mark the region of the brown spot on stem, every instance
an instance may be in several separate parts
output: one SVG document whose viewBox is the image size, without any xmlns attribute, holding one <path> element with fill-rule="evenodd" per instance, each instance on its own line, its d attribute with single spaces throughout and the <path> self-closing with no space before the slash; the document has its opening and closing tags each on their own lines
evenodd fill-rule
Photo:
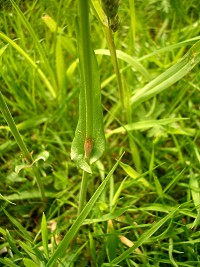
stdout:
<svg viewBox="0 0 200 267">
<path fill-rule="evenodd" d="M 91 138 L 86 138 L 84 145 L 85 157 L 87 159 L 89 159 L 93 148 L 93 139 Z"/>
</svg>

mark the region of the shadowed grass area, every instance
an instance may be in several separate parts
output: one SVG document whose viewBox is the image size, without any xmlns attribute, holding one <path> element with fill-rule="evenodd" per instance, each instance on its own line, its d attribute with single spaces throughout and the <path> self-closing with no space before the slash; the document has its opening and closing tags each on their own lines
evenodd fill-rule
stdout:
<svg viewBox="0 0 200 267">
<path fill-rule="evenodd" d="M 200 145 L 199 103 L 200 83 L 199 67 L 200 55 L 199 16 L 200 4 L 198 0 L 186 1 L 139 1 L 121 1 L 118 13 L 120 24 L 118 31 L 113 34 L 120 73 L 125 94 L 121 102 L 118 86 L 104 32 L 104 27 L 98 12 L 98 0 L 93 0 L 90 11 L 91 41 L 97 57 L 101 82 L 103 116 L 106 141 L 106 152 L 92 167 L 93 174 L 89 176 L 87 195 L 87 203 L 78 216 L 79 196 L 82 172 L 70 158 L 70 151 L 79 115 L 78 105 L 80 82 L 75 20 L 77 16 L 77 1 L 0 1 L 0 26 L 0 89 L 3 97 L 32 160 L 28 162 L 13 136 L 13 128 L 6 124 L 5 107 L 1 105 L 0 122 L 0 249 L 0 263 L 4 266 L 171 266 L 198 266 L 200 245 L 200 191 L 199 187 Z M 41 200 L 41 195 L 36 184 L 38 175 L 44 188 L 45 201 Z M 123 101 L 125 110 L 123 117 L 121 105 Z M 38 171 L 34 174 L 32 166 Z"/>
</svg>

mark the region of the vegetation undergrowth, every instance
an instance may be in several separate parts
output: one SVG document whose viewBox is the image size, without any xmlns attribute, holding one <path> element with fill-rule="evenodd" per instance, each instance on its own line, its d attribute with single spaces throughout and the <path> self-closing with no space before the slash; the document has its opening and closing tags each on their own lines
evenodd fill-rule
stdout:
<svg viewBox="0 0 200 267">
<path fill-rule="evenodd" d="M 48 267 L 53 266 L 164 266 L 200 266 L 200 155 L 199 148 L 200 122 L 199 98 L 200 84 L 199 66 L 200 58 L 200 33 L 199 1 L 159 0 L 152 1 L 138 0 L 111 1 L 107 0 L 74 1 L 35 1 L 0 1 L 1 8 L 0 55 L 1 82 L 0 87 L 0 219 L 0 266 Z"/>
</svg>

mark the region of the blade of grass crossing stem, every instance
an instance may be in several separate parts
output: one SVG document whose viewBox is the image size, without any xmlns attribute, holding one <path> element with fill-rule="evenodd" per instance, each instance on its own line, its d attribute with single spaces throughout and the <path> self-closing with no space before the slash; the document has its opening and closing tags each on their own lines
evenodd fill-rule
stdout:
<svg viewBox="0 0 200 267">
<path fill-rule="evenodd" d="M 41 226 L 42 242 L 44 250 L 44 252 L 46 256 L 47 259 L 49 259 L 48 244 L 48 236 L 47 223 L 46 218 L 44 213 L 43 212 Z"/>
<path fill-rule="evenodd" d="M 105 147 L 105 138 L 103 124 L 103 117 L 101 103 L 101 98 L 100 83 L 98 67 L 97 61 L 92 47 L 90 39 L 89 20 L 89 2 L 80 0 L 79 3 L 80 16 L 79 25 L 77 22 L 77 40 L 79 53 L 81 86 L 80 85 L 79 106 L 79 118 L 76 130 L 74 139 L 72 143 L 71 152 L 71 157 L 76 163 L 82 169 L 87 172 L 92 173 L 90 165 L 100 158 L 104 151 Z"/>
<path fill-rule="evenodd" d="M 123 155 L 121 155 L 119 159 L 108 174 L 104 180 L 100 185 L 93 195 L 87 203 L 84 208 L 71 227 L 60 243 L 50 259 L 46 265 L 46 267 L 54 266 L 54 262 L 63 254 L 78 231 L 81 226 L 82 226 L 83 222 L 88 215 L 90 211 L 91 211 L 97 200 L 105 188 L 106 185 L 112 176 Z"/>
<path fill-rule="evenodd" d="M 172 218 L 179 208 L 179 207 L 175 209 L 159 221 L 156 223 L 137 240 L 133 246 L 128 249 L 119 256 L 109 263 L 109 265 L 105 264 L 104 266 L 114 266 L 119 263 L 123 260 L 127 258 L 134 250 L 140 246 L 150 238 L 159 228 L 163 226 L 164 223 L 168 220 Z"/>
<path fill-rule="evenodd" d="M 200 61 L 200 41 L 198 41 L 198 42 L 194 44 L 181 60 L 149 83 L 142 89 L 137 92 L 131 99 L 131 103 L 134 107 L 134 108 L 138 105 L 154 96 L 163 91 L 173 84 L 178 81 L 182 78 L 194 68 Z"/>
</svg>

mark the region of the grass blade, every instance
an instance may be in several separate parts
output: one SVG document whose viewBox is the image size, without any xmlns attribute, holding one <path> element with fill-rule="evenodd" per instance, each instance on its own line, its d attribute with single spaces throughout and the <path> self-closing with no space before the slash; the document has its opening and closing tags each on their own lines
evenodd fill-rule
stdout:
<svg viewBox="0 0 200 267">
<path fill-rule="evenodd" d="M 106 185 L 110 179 L 123 155 L 122 155 L 113 167 L 109 173 L 101 184 L 95 192 L 84 208 L 71 227 L 65 236 L 46 265 L 46 267 L 48 267 L 53 266 L 54 262 L 58 259 L 59 256 L 63 254 L 63 253 L 69 245 L 71 240 L 72 240 L 82 225 L 85 219 L 88 215 L 91 210 L 95 204 L 97 200 L 103 191 Z"/>
<path fill-rule="evenodd" d="M 29 163 L 30 164 L 34 163 L 32 157 L 27 148 L 16 126 L 13 118 L 5 101 L 0 91 L 0 108 L 5 119 L 19 147 L 24 155 L 26 159 Z M 37 170 L 35 166 L 33 166 L 33 170 L 35 174 L 39 189 L 41 193 L 42 198 L 45 199 L 45 194 L 43 185 Z"/>
<path fill-rule="evenodd" d="M 26 258 L 24 258 L 23 261 L 25 266 L 28 267 L 38 267 L 38 263 L 37 265 L 33 260 Z"/>
<path fill-rule="evenodd" d="M 5 41 L 10 44 L 13 48 L 21 54 L 31 66 L 32 67 L 37 71 L 40 77 L 43 81 L 50 93 L 53 98 L 56 98 L 56 94 L 54 89 L 53 87 L 47 78 L 44 73 L 38 66 L 29 56 L 25 51 L 12 40 L 2 32 L 0 32 L 0 37 Z"/>
<path fill-rule="evenodd" d="M 167 221 L 173 217 L 176 212 L 177 212 L 178 208 L 176 208 L 163 218 L 152 226 L 150 229 L 143 234 L 142 235 L 135 243 L 132 247 L 128 249 L 123 253 L 112 261 L 110 262 L 111 266 L 117 264 L 123 260 L 129 255 L 137 248 L 143 244 L 145 242 Z M 106 264 L 105 266 L 107 266 Z"/>
<path fill-rule="evenodd" d="M 49 64 L 49 62 L 47 58 L 39 40 L 32 27 L 22 12 L 19 8 L 17 4 L 16 4 L 14 0 L 9 0 L 11 1 L 13 6 L 17 12 L 17 13 L 20 17 L 20 18 L 26 27 L 28 31 L 33 39 L 34 44 L 38 51 L 43 62 L 44 62 L 44 66 L 45 66 L 47 71 L 51 78 L 53 85 L 54 88 L 56 88 L 56 82 L 54 74 Z M 53 90 L 54 92 L 54 89 Z"/>
<path fill-rule="evenodd" d="M 3 210 L 4 212 L 9 219 L 14 225 L 22 234 L 25 239 L 31 242 L 32 242 L 32 237 L 31 239 L 30 235 L 24 227 L 13 217 L 4 209 Z"/>
<path fill-rule="evenodd" d="M 137 71 L 141 73 L 148 82 L 150 79 L 150 75 L 146 69 L 138 60 L 124 52 L 120 50 L 116 50 L 116 52 L 117 58 L 122 60 L 127 63 L 131 65 L 131 67 L 135 69 Z M 95 49 L 95 54 L 98 55 L 105 55 L 110 56 L 110 51 L 107 49 L 97 49 L 96 51 Z"/>
<path fill-rule="evenodd" d="M 124 134 L 127 132 L 138 130 L 146 130 L 150 128 L 155 127 L 159 125 L 167 125 L 178 121 L 188 119 L 186 118 L 164 118 L 166 119 L 155 120 L 151 120 L 141 121 L 133 123 L 128 124 L 115 129 L 110 131 L 110 132 L 105 135 L 108 137 L 109 137 L 114 134 Z"/>
<path fill-rule="evenodd" d="M 47 223 L 46 218 L 44 212 L 42 216 L 41 228 L 42 240 L 44 251 L 45 254 L 47 259 L 49 259 L 48 243 L 48 236 Z"/>
<path fill-rule="evenodd" d="M 193 69 L 200 61 L 200 41 L 198 41 L 198 42 L 194 44 L 181 60 L 173 66 L 146 85 L 146 86 L 137 92 L 131 99 L 131 104 L 134 105 L 134 108 L 143 102 L 147 100 L 168 88 L 175 83 L 181 79 Z"/>
</svg>

